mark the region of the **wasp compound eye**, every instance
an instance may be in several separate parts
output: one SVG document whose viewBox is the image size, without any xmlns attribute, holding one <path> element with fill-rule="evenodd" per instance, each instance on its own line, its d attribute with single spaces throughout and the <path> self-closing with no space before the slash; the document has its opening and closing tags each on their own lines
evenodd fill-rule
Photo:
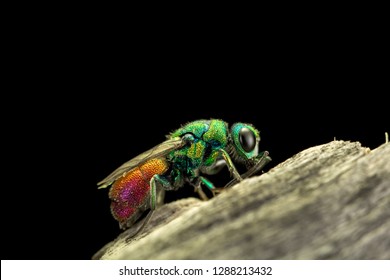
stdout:
<svg viewBox="0 0 390 280">
<path fill-rule="evenodd" d="M 256 139 L 254 133 L 249 129 L 245 127 L 243 127 L 239 132 L 239 140 L 241 145 L 245 152 L 249 152 L 253 150 L 255 148 L 256 144 Z"/>
</svg>

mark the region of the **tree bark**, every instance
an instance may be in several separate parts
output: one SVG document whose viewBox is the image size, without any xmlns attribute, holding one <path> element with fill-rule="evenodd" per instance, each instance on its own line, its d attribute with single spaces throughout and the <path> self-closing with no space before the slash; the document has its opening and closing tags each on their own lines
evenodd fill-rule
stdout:
<svg viewBox="0 0 390 280">
<path fill-rule="evenodd" d="M 134 238 L 125 240 L 136 230 L 136 226 L 124 232 L 94 255 L 92 259 L 390 259 L 390 144 L 384 144 L 373 150 L 362 147 L 359 142 L 333 141 L 326 144 L 309 148 L 297 154 L 263 174 L 245 180 L 208 201 L 189 198 L 167 204 L 157 210 L 143 232 Z"/>
</svg>

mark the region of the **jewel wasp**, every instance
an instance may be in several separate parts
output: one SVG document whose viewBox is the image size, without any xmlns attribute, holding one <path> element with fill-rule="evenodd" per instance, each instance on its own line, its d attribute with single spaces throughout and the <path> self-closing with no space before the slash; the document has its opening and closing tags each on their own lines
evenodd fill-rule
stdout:
<svg viewBox="0 0 390 280">
<path fill-rule="evenodd" d="M 187 123 L 168 135 L 166 140 L 149 150 L 124 163 L 104 179 L 98 183 L 99 188 L 105 188 L 110 187 L 109 194 L 111 201 L 111 213 L 118 222 L 121 229 L 125 229 L 133 225 L 141 216 L 144 212 L 150 209 L 140 229 L 147 223 L 156 207 L 161 204 L 160 194 L 166 191 L 176 190 L 186 184 L 192 185 L 202 199 L 208 199 L 200 186 L 205 185 L 214 195 L 223 189 L 231 186 L 245 178 L 250 176 L 261 170 L 271 159 L 267 151 L 259 152 L 260 133 L 253 125 L 245 123 L 235 123 L 229 128 L 228 123 L 219 119 L 204 119 Z M 225 166 L 227 166 L 233 179 L 223 188 L 216 188 L 204 175 L 210 175 L 218 173 Z M 233 163 L 245 164 L 247 171 L 240 175 Z"/>
</svg>

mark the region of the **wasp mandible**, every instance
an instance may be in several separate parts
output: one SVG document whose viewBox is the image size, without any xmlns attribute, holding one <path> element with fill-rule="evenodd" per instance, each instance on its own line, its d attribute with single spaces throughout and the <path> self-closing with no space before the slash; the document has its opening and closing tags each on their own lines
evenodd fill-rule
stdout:
<svg viewBox="0 0 390 280">
<path fill-rule="evenodd" d="M 260 135 L 253 125 L 244 123 L 235 123 L 229 128 L 227 122 L 217 119 L 209 120 L 197 120 L 184 125 L 167 136 L 167 140 L 123 164 L 104 179 L 98 183 L 99 188 L 105 188 L 110 186 L 109 195 L 111 202 L 111 213 L 118 222 L 121 229 L 125 229 L 133 225 L 146 210 L 151 209 L 144 221 L 147 221 L 160 202 L 157 199 L 160 192 L 175 190 L 187 184 L 192 185 L 203 199 L 208 199 L 200 187 L 204 184 L 214 195 L 222 189 L 229 187 L 261 170 L 271 160 L 267 151 L 259 152 Z M 225 166 L 227 166 L 233 179 L 223 188 L 216 188 L 204 175 L 210 175 L 218 173 Z M 247 172 L 240 175 L 233 162 L 246 165 Z"/>
</svg>

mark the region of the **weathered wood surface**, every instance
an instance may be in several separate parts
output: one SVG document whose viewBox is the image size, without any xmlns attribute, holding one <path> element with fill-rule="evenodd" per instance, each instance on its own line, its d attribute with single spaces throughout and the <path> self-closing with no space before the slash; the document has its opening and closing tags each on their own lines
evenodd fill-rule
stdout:
<svg viewBox="0 0 390 280">
<path fill-rule="evenodd" d="M 134 229 L 123 232 L 117 239 L 108 244 L 93 256 L 94 259 L 390 259 L 390 144 L 384 144 L 373 150 L 361 146 L 359 142 L 333 141 L 332 142 L 307 149 L 299 153 L 260 176 L 247 179 L 208 201 L 202 201 L 192 198 L 177 201 L 163 206 L 157 211 L 143 233 L 132 240 L 126 242 L 126 238 Z"/>
</svg>

